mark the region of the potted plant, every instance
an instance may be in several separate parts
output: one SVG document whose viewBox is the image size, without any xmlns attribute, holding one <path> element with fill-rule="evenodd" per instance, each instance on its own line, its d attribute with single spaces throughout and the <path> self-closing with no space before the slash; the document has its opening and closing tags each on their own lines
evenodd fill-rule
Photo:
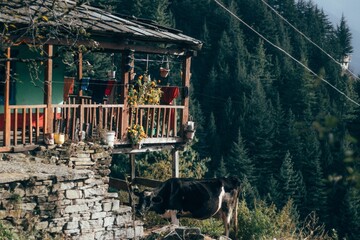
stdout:
<svg viewBox="0 0 360 240">
<path fill-rule="evenodd" d="M 128 128 L 127 134 L 129 141 L 133 146 L 135 148 L 141 148 L 141 140 L 147 137 L 147 136 L 144 130 L 143 126 L 142 126 L 138 124 L 134 124 Z"/>
</svg>

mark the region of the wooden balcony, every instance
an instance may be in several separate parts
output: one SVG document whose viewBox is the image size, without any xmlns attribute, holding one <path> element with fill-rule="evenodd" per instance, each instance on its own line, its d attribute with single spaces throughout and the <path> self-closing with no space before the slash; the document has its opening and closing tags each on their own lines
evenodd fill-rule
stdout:
<svg viewBox="0 0 360 240">
<path fill-rule="evenodd" d="M 131 145 L 127 138 L 127 128 L 135 124 L 139 124 L 143 127 L 147 137 L 141 141 L 144 145 L 148 144 L 152 145 L 161 144 L 172 144 L 185 142 L 182 135 L 184 123 L 180 120 L 185 106 L 161 105 L 140 105 L 132 109 L 125 109 L 123 104 L 97 104 L 93 103 L 88 98 L 84 97 L 77 103 L 74 101 L 64 104 L 52 104 L 52 112 L 48 111 L 46 105 L 10 105 L 10 118 L 11 126 L 9 130 L 8 128 L 11 146 L 5 146 L 4 139 L 6 130 L 3 119 L 0 120 L 0 142 L 2 151 L 8 151 L 12 148 L 17 148 L 30 147 L 35 145 L 44 144 L 45 131 L 43 126 L 47 126 L 48 119 L 52 119 L 52 126 L 53 132 L 65 133 L 67 141 L 77 142 L 81 140 L 88 141 L 95 141 L 99 140 L 99 128 L 103 131 L 115 131 L 115 148 L 125 147 Z M 0 114 L 0 118 L 4 118 L 4 114 Z M 49 112 L 53 117 L 48 117 Z M 81 139 L 84 135 L 86 139 Z"/>
</svg>

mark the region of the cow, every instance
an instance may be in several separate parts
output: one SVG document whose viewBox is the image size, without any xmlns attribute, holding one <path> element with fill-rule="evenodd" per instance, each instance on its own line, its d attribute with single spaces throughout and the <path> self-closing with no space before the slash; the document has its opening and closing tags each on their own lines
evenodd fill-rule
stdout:
<svg viewBox="0 0 360 240">
<path fill-rule="evenodd" d="M 235 226 L 235 235 L 237 232 L 237 227 L 238 223 L 237 218 L 238 200 L 240 192 L 240 182 L 238 178 L 234 177 L 223 178 L 203 179 L 179 178 L 171 178 L 164 182 L 159 186 L 151 191 L 147 190 L 140 192 L 134 192 L 139 198 L 139 202 L 136 206 L 136 211 L 137 215 L 143 216 L 145 212 L 150 211 L 160 214 L 165 218 L 171 219 L 172 224 L 179 225 L 179 217 L 188 217 L 202 220 L 212 217 L 222 218 L 224 224 L 225 234 L 228 238 L 231 223 L 233 222 Z M 234 222 L 232 220 L 234 216 Z"/>
</svg>

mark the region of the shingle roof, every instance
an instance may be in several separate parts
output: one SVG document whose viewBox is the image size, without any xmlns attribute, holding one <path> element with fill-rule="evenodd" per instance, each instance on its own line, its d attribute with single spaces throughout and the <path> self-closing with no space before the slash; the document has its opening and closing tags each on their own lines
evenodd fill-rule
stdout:
<svg viewBox="0 0 360 240">
<path fill-rule="evenodd" d="M 161 26 L 151 21 L 132 17 L 112 14 L 101 9 L 83 4 L 79 4 L 74 1 L 66 0 L 0 0 L 1 9 L 0 16 L 0 22 L 5 23 L 9 26 L 16 26 L 16 31 L 30 27 L 36 24 L 38 27 L 51 26 L 53 31 L 58 31 L 58 35 L 70 33 L 77 29 L 82 29 L 89 33 L 91 38 L 98 37 L 104 37 L 110 42 L 114 42 L 124 40 L 131 41 L 174 44 L 188 49 L 199 50 L 202 45 L 201 41 L 183 34 L 181 31 L 174 29 Z"/>
</svg>

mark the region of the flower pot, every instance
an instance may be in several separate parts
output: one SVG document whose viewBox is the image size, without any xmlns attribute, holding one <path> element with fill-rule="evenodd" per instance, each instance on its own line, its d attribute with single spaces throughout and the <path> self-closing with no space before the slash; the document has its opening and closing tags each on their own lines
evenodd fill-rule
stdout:
<svg viewBox="0 0 360 240">
<path fill-rule="evenodd" d="M 195 131 L 186 131 L 185 138 L 186 136 L 186 139 L 190 140 L 194 140 L 193 139 L 195 135 Z"/>
<path fill-rule="evenodd" d="M 167 68 L 160 67 L 160 76 L 164 78 L 166 78 L 168 75 L 170 71 L 170 69 L 165 69 Z"/>
<path fill-rule="evenodd" d="M 114 131 L 110 131 L 110 132 L 105 133 L 105 138 L 104 140 L 107 145 L 111 147 L 115 146 L 114 145 L 115 139 L 115 133 Z"/>
<path fill-rule="evenodd" d="M 115 70 L 111 70 L 109 71 L 108 72 L 108 77 L 114 79 L 116 76 L 116 71 Z"/>
<path fill-rule="evenodd" d="M 62 145 L 65 141 L 65 134 L 61 133 L 55 133 L 54 136 L 54 140 L 55 144 L 57 144 Z"/>
</svg>

